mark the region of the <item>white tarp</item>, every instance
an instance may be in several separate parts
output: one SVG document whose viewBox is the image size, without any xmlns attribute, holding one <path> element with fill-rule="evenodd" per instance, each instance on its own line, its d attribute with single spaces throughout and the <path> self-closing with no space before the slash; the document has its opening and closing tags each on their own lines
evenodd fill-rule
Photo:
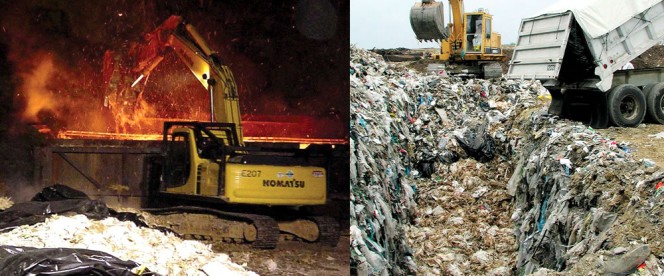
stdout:
<svg viewBox="0 0 664 276">
<path fill-rule="evenodd" d="M 536 16 L 545 14 L 560 13 L 568 11 L 572 11 L 574 17 L 586 34 L 592 38 L 596 38 L 609 32 L 627 21 L 634 16 L 663 1 L 661 0 L 562 0 L 540 11 Z"/>
</svg>

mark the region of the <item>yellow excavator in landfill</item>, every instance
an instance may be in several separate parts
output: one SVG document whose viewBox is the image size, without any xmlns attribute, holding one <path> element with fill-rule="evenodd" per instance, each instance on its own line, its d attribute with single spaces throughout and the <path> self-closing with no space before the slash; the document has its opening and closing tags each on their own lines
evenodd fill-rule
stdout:
<svg viewBox="0 0 664 276">
<path fill-rule="evenodd" d="M 166 226 L 181 234 L 237 242 L 250 242 L 255 248 L 274 248 L 281 234 L 288 234 L 303 240 L 336 246 L 339 236 L 338 222 L 330 217 L 322 216 L 306 216 L 295 207 L 322 205 L 326 204 L 328 176 L 326 168 L 326 151 L 288 147 L 246 146 L 243 139 L 237 88 L 231 71 L 192 26 L 178 16 L 171 16 L 153 32 L 146 34 L 145 39 L 136 49 L 137 60 L 130 72 L 141 75 L 129 86 L 125 85 L 124 89 L 134 89 L 141 79 L 147 79 L 150 73 L 163 59 L 167 49 L 172 49 L 208 91 L 210 99 L 210 122 L 181 121 L 164 123 L 162 156 L 156 166 L 160 167 L 160 173 L 149 180 L 153 185 L 150 197 L 157 202 L 174 202 L 182 206 L 148 209 L 144 209 L 167 222 Z M 134 95 L 137 93 L 119 93 L 125 95 Z"/>
<path fill-rule="evenodd" d="M 502 69 L 499 62 L 507 60 L 501 49 L 501 35 L 492 31 L 492 15 L 483 9 L 468 13 L 464 12 L 463 0 L 449 0 L 449 11 L 453 21 L 445 25 L 443 4 L 432 0 L 423 0 L 418 2 L 411 8 L 410 15 L 411 26 L 419 41 L 440 41 L 440 53 L 433 55 L 434 59 L 449 63 L 465 65 L 455 71 L 447 70 L 453 74 L 463 74 L 471 76 L 479 76 L 485 78 L 494 78 L 502 76 Z"/>
</svg>

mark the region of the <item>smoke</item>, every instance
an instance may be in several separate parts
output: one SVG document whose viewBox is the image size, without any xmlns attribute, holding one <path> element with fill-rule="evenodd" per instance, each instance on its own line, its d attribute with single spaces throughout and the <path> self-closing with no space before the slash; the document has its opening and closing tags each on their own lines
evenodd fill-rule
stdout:
<svg viewBox="0 0 664 276">
<path fill-rule="evenodd" d="M 37 54 L 34 61 L 38 62 L 33 71 L 21 74 L 20 75 L 23 80 L 23 84 L 20 91 L 17 96 L 25 98 L 26 105 L 22 115 L 22 119 L 29 122 L 38 122 L 38 114 L 41 112 L 53 112 L 57 117 L 59 104 L 57 99 L 53 93 L 48 87 L 48 84 L 52 77 L 55 70 L 52 57 L 47 54 Z"/>
</svg>

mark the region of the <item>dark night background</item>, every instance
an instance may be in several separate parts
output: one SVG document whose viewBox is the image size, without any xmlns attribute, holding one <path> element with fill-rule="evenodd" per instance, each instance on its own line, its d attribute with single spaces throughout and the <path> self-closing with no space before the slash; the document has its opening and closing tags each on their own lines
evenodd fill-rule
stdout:
<svg viewBox="0 0 664 276">
<path fill-rule="evenodd" d="M 63 127 L 73 129 L 94 125 L 89 114 L 104 105 L 100 79 L 102 59 L 105 49 L 121 50 L 127 47 L 130 41 L 138 41 L 144 33 L 151 31 L 172 14 L 180 15 L 199 30 L 234 73 L 239 90 L 242 113 L 246 115 L 288 115 L 309 116 L 332 124 L 317 126 L 325 129 L 324 136 L 347 139 L 348 131 L 349 102 L 347 68 L 349 53 L 349 2 L 337 0 L 261 1 L 120 1 L 0 1 L 0 156 L 0 184 L 30 179 L 31 148 L 46 141 L 28 124 L 33 123 L 46 124 L 53 128 Z M 206 91 L 171 52 L 153 74 L 145 97 L 157 105 L 158 112 L 187 116 L 187 112 L 207 109 Z M 34 70 L 44 56 L 52 57 L 56 70 L 46 84 L 57 103 L 54 110 L 40 112 L 37 120 L 22 120 L 21 115 L 27 104 L 22 88 L 26 76 Z"/>
</svg>

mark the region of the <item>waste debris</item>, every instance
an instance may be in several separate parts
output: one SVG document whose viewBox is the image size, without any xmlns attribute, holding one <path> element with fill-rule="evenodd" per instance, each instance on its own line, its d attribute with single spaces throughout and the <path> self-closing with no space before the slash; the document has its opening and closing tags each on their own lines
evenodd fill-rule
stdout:
<svg viewBox="0 0 664 276">
<path fill-rule="evenodd" d="M 650 137 L 657 139 L 663 139 L 664 137 L 664 132 L 660 132 L 655 134 L 649 135 L 647 136 Z"/>
<path fill-rule="evenodd" d="M 657 186 L 664 178 L 664 172 L 656 165 L 634 159 L 627 144 L 605 138 L 590 127 L 547 114 L 549 92 L 537 81 L 459 79 L 432 73 L 423 75 L 398 64 L 389 64 L 373 53 L 351 46 L 350 74 L 351 112 L 351 268 L 358 275 L 401 275 L 417 273 L 424 275 L 544 275 L 560 273 L 602 275 L 616 271 L 609 263 L 621 263 L 620 268 L 646 275 L 663 275 L 664 239 L 661 234 L 664 185 Z"/>
<path fill-rule="evenodd" d="M 106 275 L 131 275 L 147 273 L 162 275 L 257 275 L 240 265 L 233 263 L 228 255 L 214 252 L 211 247 L 198 241 L 183 240 L 167 229 L 149 227 L 138 213 L 120 212 L 110 209 L 101 201 L 88 199 L 86 194 L 62 185 L 54 185 L 44 189 L 34 197 L 33 201 L 14 204 L 0 213 L 0 244 L 9 247 L 0 250 L 0 272 L 18 271 L 12 274 L 47 273 L 51 275 L 66 275 L 59 272 L 64 267 L 80 270 L 83 274 L 97 272 Z M 26 270 L 27 264 L 41 262 L 39 270 Z M 96 251 L 101 258 L 95 258 Z M 34 256 L 43 256 L 36 260 Z M 103 262 L 97 265 L 95 261 Z"/>
<path fill-rule="evenodd" d="M 124 261 L 104 252 L 85 249 L 55 248 L 35 248 L 10 246 L 2 245 L 0 248 L 0 275 L 99 275 L 118 276 L 141 275 L 155 275 L 146 268 L 133 261 Z"/>
<path fill-rule="evenodd" d="M 9 208 L 14 205 L 14 203 L 12 199 L 7 197 L 0 197 L 0 210 L 4 210 Z"/>
<path fill-rule="evenodd" d="M 171 234 L 166 234 L 154 229 L 139 227 L 132 222 L 119 220 L 111 217 L 100 220 L 93 220 L 83 215 L 78 214 L 73 216 L 54 215 L 41 223 L 20 226 L 8 232 L 0 234 L 0 244 L 17 246 L 41 248 L 81 248 L 100 251 L 109 253 L 122 260 L 132 260 L 148 268 L 152 271 L 164 275 L 258 275 L 245 270 L 242 266 L 232 263 L 226 254 L 214 253 L 209 246 L 197 241 L 183 240 Z"/>
</svg>

